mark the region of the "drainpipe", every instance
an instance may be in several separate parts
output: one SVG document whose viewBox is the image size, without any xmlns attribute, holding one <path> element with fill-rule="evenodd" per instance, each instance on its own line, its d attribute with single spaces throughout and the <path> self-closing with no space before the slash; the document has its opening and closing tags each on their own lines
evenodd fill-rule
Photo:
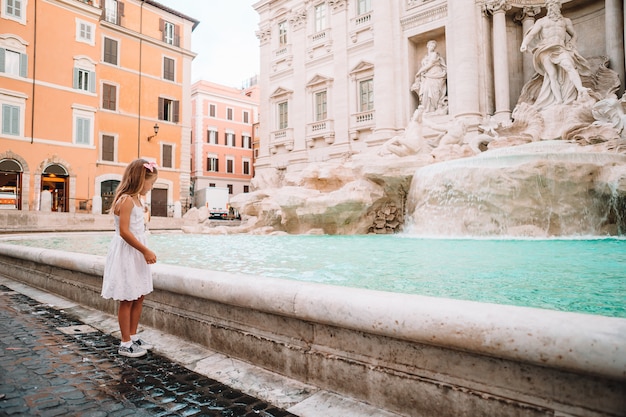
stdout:
<svg viewBox="0 0 626 417">
<path fill-rule="evenodd" d="M 141 96 L 142 74 L 142 50 L 143 38 L 142 40 L 143 33 L 142 29 L 143 23 L 143 12 L 144 0 L 141 0 L 140 13 L 140 38 L 139 65 L 138 78 L 139 76 L 138 89 L 138 120 L 137 143 L 137 158 L 141 157 L 140 156 L 141 138 Z"/>
<path fill-rule="evenodd" d="M 34 142 L 34 127 L 35 119 L 34 121 L 35 105 L 35 93 L 36 71 L 36 45 L 37 23 L 37 5 L 39 1 L 35 0 L 34 5 L 34 17 L 33 48 L 33 64 L 32 87 L 31 110 L 31 136 L 30 143 L 33 144 Z"/>
</svg>

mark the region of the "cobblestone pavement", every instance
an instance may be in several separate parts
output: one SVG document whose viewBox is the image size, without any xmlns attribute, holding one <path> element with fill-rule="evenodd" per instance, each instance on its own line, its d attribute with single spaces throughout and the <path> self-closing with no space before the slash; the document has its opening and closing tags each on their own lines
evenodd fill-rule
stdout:
<svg viewBox="0 0 626 417">
<path fill-rule="evenodd" d="M 78 416 L 83 417 L 162 416 L 279 417 L 295 415 L 199 374 L 193 372 L 155 353 L 149 353 L 141 358 L 128 358 L 117 355 L 118 340 L 91 327 L 61 311 L 36 301 L 0 284 L 0 416 Z"/>
</svg>

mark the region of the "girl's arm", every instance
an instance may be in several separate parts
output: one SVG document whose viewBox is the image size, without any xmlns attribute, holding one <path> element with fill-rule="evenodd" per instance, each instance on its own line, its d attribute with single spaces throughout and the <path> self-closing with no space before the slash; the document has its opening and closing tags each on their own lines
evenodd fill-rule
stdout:
<svg viewBox="0 0 626 417">
<path fill-rule="evenodd" d="M 131 197 L 126 197 L 121 201 L 119 202 L 120 236 L 131 246 L 142 253 L 147 263 L 150 264 L 156 263 L 156 254 L 138 240 L 130 230 L 130 219 L 132 210 L 135 205 Z"/>
</svg>

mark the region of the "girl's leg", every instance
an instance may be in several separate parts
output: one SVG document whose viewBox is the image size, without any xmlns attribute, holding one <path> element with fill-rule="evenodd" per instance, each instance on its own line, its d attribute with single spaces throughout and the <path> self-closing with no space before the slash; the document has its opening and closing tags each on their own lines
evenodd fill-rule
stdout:
<svg viewBox="0 0 626 417">
<path fill-rule="evenodd" d="M 136 300 L 132 301 L 132 306 L 130 310 L 129 335 L 129 341 L 130 339 L 130 335 L 134 335 L 137 334 L 138 326 L 140 318 L 142 311 L 142 307 L 144 296 L 142 296 Z"/>
<path fill-rule="evenodd" d="M 133 301 L 120 301 L 118 312 L 118 321 L 120 329 L 121 335 L 121 341 L 126 342 L 130 341 L 131 329 L 131 322 Z"/>
</svg>

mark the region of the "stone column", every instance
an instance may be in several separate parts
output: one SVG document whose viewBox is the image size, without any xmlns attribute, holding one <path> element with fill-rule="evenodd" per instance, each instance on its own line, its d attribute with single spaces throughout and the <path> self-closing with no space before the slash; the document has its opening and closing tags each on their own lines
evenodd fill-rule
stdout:
<svg viewBox="0 0 626 417">
<path fill-rule="evenodd" d="M 386 139 L 396 134 L 394 122 L 396 110 L 395 106 L 396 100 L 392 86 L 395 84 L 394 79 L 397 64 L 394 60 L 393 47 L 394 43 L 394 38 L 392 28 L 398 23 L 393 20 L 393 7 L 389 4 L 384 7 L 376 8 L 376 12 L 372 14 L 374 21 L 374 31 L 375 67 L 374 83 L 375 111 L 375 119 L 376 123 L 374 131 L 374 140 Z"/>
<path fill-rule="evenodd" d="M 617 72 L 621 82 L 620 90 L 617 92 L 620 96 L 624 92 L 625 74 L 625 58 L 624 47 L 625 37 L 624 26 L 625 12 L 622 0 L 605 0 L 605 20 L 606 42 L 606 54 L 609 58 L 610 68 Z"/>
<path fill-rule="evenodd" d="M 509 73 L 506 22 L 506 11 L 512 7 L 508 3 L 498 0 L 491 0 L 485 3 L 486 12 L 491 13 L 493 17 L 493 48 L 495 101 L 496 107 L 494 116 L 497 121 L 506 121 L 510 120 L 511 113 L 510 106 L 510 96 Z"/>
<path fill-rule="evenodd" d="M 455 0 L 453 5 L 449 1 L 448 14 L 448 23 L 446 27 L 446 40 L 449 98 L 450 102 L 449 113 L 457 117 L 470 118 L 478 120 L 480 116 L 479 95 L 479 78 L 478 51 L 477 46 L 479 41 L 475 25 L 480 16 L 480 9 L 473 0 Z"/>
<path fill-rule="evenodd" d="M 516 15 L 516 20 L 521 21 L 522 25 L 523 35 L 527 33 L 534 24 L 535 16 L 541 12 L 541 6 L 526 6 Z M 535 70 L 533 62 L 533 58 L 531 53 L 522 53 L 523 65 L 523 77 L 524 83 L 528 82 L 534 74 Z"/>
</svg>

